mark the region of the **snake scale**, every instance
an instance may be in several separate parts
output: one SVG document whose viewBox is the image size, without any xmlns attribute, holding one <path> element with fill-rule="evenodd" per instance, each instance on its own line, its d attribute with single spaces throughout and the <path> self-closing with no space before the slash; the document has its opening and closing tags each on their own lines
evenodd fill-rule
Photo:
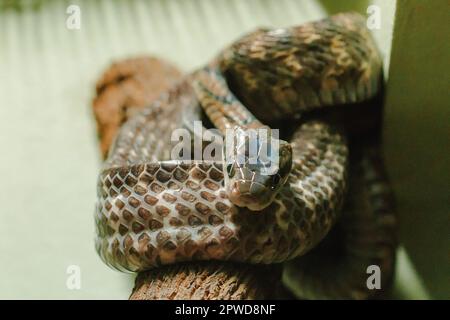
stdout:
<svg viewBox="0 0 450 320">
<path fill-rule="evenodd" d="M 268 264 L 286 262 L 287 285 L 300 297 L 361 298 L 368 295 L 361 282 L 351 281 L 352 271 L 365 272 L 368 263 L 375 262 L 382 265 L 387 274 L 392 274 L 393 254 L 395 248 L 394 225 L 389 188 L 375 151 L 365 152 L 354 165 L 350 158 L 346 130 L 343 126 L 307 116 L 345 105 L 364 102 L 377 94 L 382 84 L 382 65 L 380 56 L 363 17 L 354 13 L 344 13 L 323 20 L 285 29 L 259 29 L 234 42 L 205 67 L 190 74 L 157 100 L 124 123 L 113 144 L 98 179 L 98 198 L 95 216 L 97 234 L 96 249 L 105 263 L 118 270 L 134 272 L 183 261 L 218 260 Z M 205 119 L 223 134 L 229 129 L 233 131 L 237 142 L 232 163 L 214 160 L 175 160 L 170 157 L 173 146 L 172 131 L 186 126 L 186 117 L 189 121 Z M 261 161 L 252 166 L 242 148 L 248 142 L 245 133 L 254 128 L 268 130 L 271 141 L 277 140 L 280 145 L 278 171 L 270 175 L 261 174 Z M 327 262 L 330 244 L 340 233 L 351 236 L 343 243 L 347 256 Z M 285 128 L 294 120 L 295 124 L 291 130 L 273 138 L 269 127 L 278 124 Z M 333 272 L 337 273 L 335 281 L 325 281 L 321 272 Z M 244 163 L 235 161 L 240 156 L 244 157 Z M 353 194 L 345 200 L 348 188 Z M 330 235 L 322 241 L 332 228 Z"/>
</svg>

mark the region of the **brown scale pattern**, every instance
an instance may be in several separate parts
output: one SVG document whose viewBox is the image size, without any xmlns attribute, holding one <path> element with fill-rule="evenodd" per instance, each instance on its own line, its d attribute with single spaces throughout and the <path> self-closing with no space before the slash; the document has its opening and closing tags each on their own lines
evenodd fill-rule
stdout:
<svg viewBox="0 0 450 320">
<path fill-rule="evenodd" d="M 327 125 L 318 122 L 305 124 L 299 128 L 296 136 L 306 138 L 307 143 L 297 143 L 294 147 L 296 160 L 288 183 L 270 206 L 258 213 L 236 207 L 229 202 L 224 186 L 222 163 L 168 161 L 132 164 L 124 167 L 107 168 L 100 176 L 98 186 L 98 203 L 96 219 L 98 237 L 96 244 L 102 259 L 111 266 L 120 270 L 141 271 L 163 264 L 195 260 L 226 260 L 255 263 L 276 263 L 301 255 L 310 249 L 325 236 L 336 220 L 345 190 L 347 147 L 340 135 L 333 132 Z"/>
<path fill-rule="evenodd" d="M 219 56 L 220 65 L 234 93 L 242 102 L 260 120 L 264 122 L 299 115 L 306 111 L 327 106 L 360 102 L 374 96 L 379 90 L 382 79 L 382 60 L 370 32 L 366 27 L 366 19 L 359 14 L 347 13 L 336 15 L 326 19 L 290 28 L 271 30 L 262 29 L 251 33 L 234 43 Z"/>
<path fill-rule="evenodd" d="M 293 167 L 287 182 L 270 206 L 259 213 L 236 207 L 229 201 L 225 190 L 221 163 L 170 161 L 170 135 L 173 129 L 183 127 L 182 110 L 195 110 L 199 104 L 207 103 L 212 115 L 218 107 L 198 95 L 190 84 L 203 81 L 194 74 L 185 79 L 158 100 L 127 121 L 120 131 L 101 172 L 98 182 L 98 200 L 95 217 L 97 229 L 96 247 L 103 260 L 112 267 L 124 271 L 144 271 L 163 264 L 197 260 L 223 260 L 267 264 L 286 261 L 305 254 L 320 242 L 334 225 L 344 201 L 347 186 L 348 148 L 343 136 L 325 123 L 313 121 L 303 123 L 295 131 L 290 142 L 293 150 Z M 329 105 L 357 102 L 370 98 L 377 92 L 381 77 L 381 60 L 368 31 L 364 28 L 361 17 L 349 13 L 296 28 L 255 32 L 236 42 L 218 58 L 219 65 L 232 89 L 242 89 L 234 92 L 257 117 L 276 118 L 282 115 L 289 117 L 300 112 Z M 224 86 L 210 77 L 204 85 L 217 95 Z M 244 113 L 237 104 L 232 104 L 237 119 Z M 342 294 L 348 294 L 354 287 L 347 287 Z"/>
<path fill-rule="evenodd" d="M 324 241 L 311 253 L 291 261 L 285 265 L 284 276 L 284 283 L 299 297 L 313 299 L 366 299 L 384 294 L 390 289 L 390 285 L 393 279 L 397 241 L 396 231 L 398 222 L 395 207 L 394 197 L 386 174 L 379 146 L 369 146 L 359 150 L 351 163 L 349 195 L 343 208 L 343 215 L 336 227 Z M 381 290 L 369 290 L 366 284 L 367 277 L 366 268 L 371 265 L 379 266 L 381 271 Z"/>
</svg>

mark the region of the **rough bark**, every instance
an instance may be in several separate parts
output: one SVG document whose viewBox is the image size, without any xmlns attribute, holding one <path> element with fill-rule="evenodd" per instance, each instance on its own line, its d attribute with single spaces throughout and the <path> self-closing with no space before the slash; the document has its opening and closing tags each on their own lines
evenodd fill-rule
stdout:
<svg viewBox="0 0 450 320">
<path fill-rule="evenodd" d="M 212 300 L 218 299 L 223 300 L 275 299 L 288 296 L 281 284 L 281 265 L 254 265 L 220 262 L 197 262 L 161 267 L 151 271 L 143 272 L 138 274 L 133 291 L 130 297 L 131 300 Z"/>
<path fill-rule="evenodd" d="M 182 78 L 182 73 L 174 66 L 160 59 L 152 57 L 137 57 L 116 62 L 111 65 L 102 75 L 98 80 L 96 86 L 96 95 L 92 104 L 97 125 L 100 147 L 103 158 L 106 158 L 108 150 L 118 130 L 125 121 L 135 113 L 158 98 L 162 93 L 166 91 L 175 83 Z"/>
</svg>

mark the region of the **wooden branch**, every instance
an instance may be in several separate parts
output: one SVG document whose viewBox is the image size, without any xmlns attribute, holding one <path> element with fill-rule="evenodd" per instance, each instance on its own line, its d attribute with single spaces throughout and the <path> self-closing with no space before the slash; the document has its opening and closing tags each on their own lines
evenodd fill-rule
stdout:
<svg viewBox="0 0 450 320">
<path fill-rule="evenodd" d="M 221 262 L 195 262 L 161 267 L 151 271 L 139 273 L 136 279 L 135 286 L 129 299 L 133 300 L 214 300 L 218 299 L 225 300 L 274 299 L 287 296 L 281 284 L 281 265 L 255 265 Z"/>
</svg>

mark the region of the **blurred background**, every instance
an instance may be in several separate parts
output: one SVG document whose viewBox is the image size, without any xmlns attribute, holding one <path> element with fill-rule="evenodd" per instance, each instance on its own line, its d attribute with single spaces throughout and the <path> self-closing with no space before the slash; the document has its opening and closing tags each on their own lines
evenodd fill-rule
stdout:
<svg viewBox="0 0 450 320">
<path fill-rule="evenodd" d="M 205 63 L 224 46 L 243 33 L 260 26 L 287 26 L 321 18 L 336 12 L 354 10 L 366 15 L 369 5 L 377 5 L 381 11 L 381 25 L 373 32 L 384 57 L 387 88 L 384 138 L 387 164 L 399 202 L 401 246 L 399 250 L 394 297 L 407 299 L 450 298 L 450 285 L 449 154 L 449 43 L 448 39 L 450 3 L 446 0 L 421 1 L 417 0 L 336 1 L 332 0 L 112 0 L 29 0 L 0 0 L 0 175 L 2 179 L 0 186 L 0 298 L 51 299 L 127 299 L 131 291 L 135 276 L 112 271 L 101 262 L 93 248 L 94 229 L 93 214 L 96 197 L 96 180 L 101 161 L 91 103 L 95 83 L 102 72 L 113 61 L 140 55 L 155 55 L 165 58 L 187 72 Z M 81 273 L 81 289 L 72 291 L 67 285 L 71 265 L 78 266 Z M 67 28 L 67 20 L 73 11 L 66 11 L 74 4 L 80 11 L 80 28 Z"/>
</svg>

